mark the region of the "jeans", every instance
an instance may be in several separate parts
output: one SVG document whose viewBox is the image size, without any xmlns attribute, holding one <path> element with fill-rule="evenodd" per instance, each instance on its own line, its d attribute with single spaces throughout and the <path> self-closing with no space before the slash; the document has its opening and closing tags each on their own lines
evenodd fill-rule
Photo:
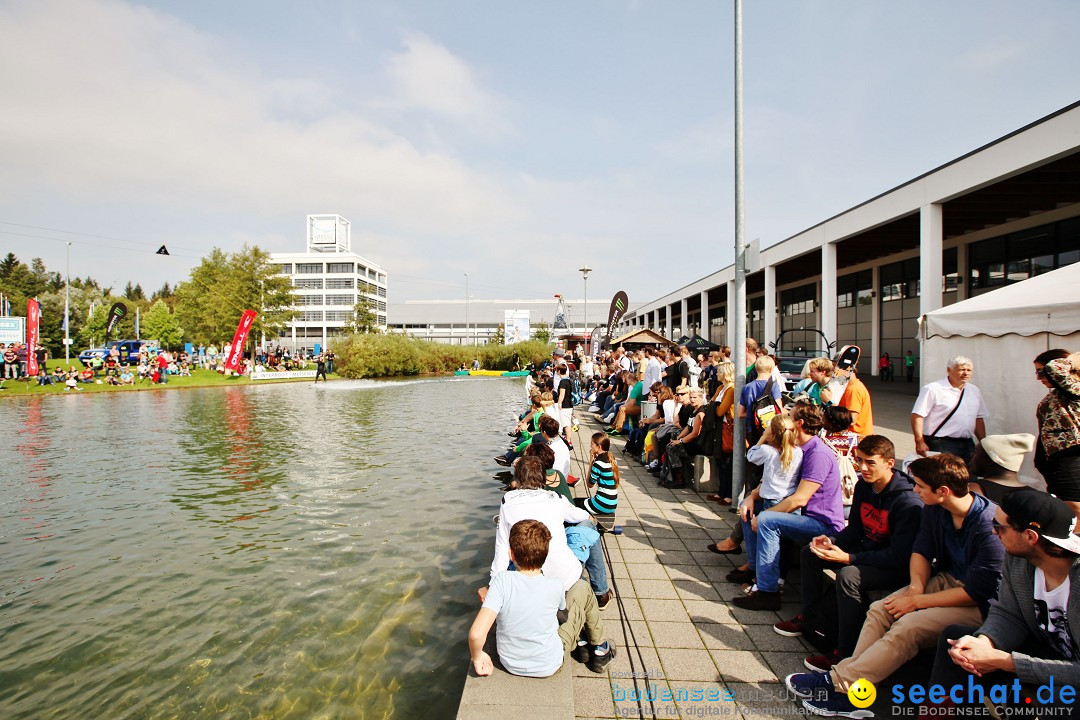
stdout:
<svg viewBox="0 0 1080 720">
<path fill-rule="evenodd" d="M 754 571 L 756 567 L 757 555 L 757 533 L 752 530 L 750 522 L 739 520 L 743 531 L 742 536 L 746 544 L 745 552 L 750 570 Z M 753 511 L 755 515 L 760 515 L 765 510 L 773 506 L 780 501 L 760 498 L 754 504 Z"/>
<path fill-rule="evenodd" d="M 602 542 L 602 537 L 591 547 L 589 557 L 584 564 L 589 576 L 589 582 L 592 587 L 594 594 L 602 594 L 607 592 L 609 588 L 605 561 Z M 583 524 L 593 525 L 590 521 L 586 521 Z"/>
<path fill-rule="evenodd" d="M 923 437 L 930 450 L 942 453 L 950 453 L 959 456 L 966 463 L 970 462 L 974 452 L 975 444 L 973 439 L 966 438 L 940 437 L 927 435 Z"/>
<path fill-rule="evenodd" d="M 756 581 L 760 592 L 777 592 L 780 572 L 780 555 L 781 539 L 790 539 L 800 544 L 806 544 L 814 537 L 831 530 L 816 519 L 808 516 L 770 511 L 764 511 L 758 518 L 758 529 L 756 543 Z M 750 539 L 746 536 L 748 544 Z"/>
<path fill-rule="evenodd" d="M 872 590 L 886 590 L 891 592 L 908 584 L 910 579 L 906 569 L 889 570 L 867 565 L 843 565 L 822 560 L 812 553 L 807 545 L 801 551 L 802 615 L 809 616 L 823 597 L 824 569 L 834 569 L 836 573 L 837 629 L 837 647 L 842 657 L 849 657 L 854 650 L 864 621 L 869 603 L 865 593 Z"/>
</svg>

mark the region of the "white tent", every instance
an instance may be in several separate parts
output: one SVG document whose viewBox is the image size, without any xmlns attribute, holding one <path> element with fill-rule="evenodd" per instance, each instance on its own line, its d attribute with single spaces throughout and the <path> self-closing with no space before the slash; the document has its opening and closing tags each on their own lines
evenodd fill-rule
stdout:
<svg viewBox="0 0 1080 720">
<path fill-rule="evenodd" d="M 1036 355 L 1053 347 L 1072 351 L 1080 350 L 1080 262 L 928 313 L 920 319 L 922 346 L 921 375 L 927 382 L 944 376 L 948 359 L 959 354 L 971 358 L 974 365 L 973 381 L 982 391 L 990 414 L 986 421 L 987 434 L 1036 433 L 1035 407 L 1047 390 L 1035 379 L 1032 361 Z M 1029 455 L 1020 471 L 1025 480 L 1041 488 L 1042 480 Z"/>
</svg>

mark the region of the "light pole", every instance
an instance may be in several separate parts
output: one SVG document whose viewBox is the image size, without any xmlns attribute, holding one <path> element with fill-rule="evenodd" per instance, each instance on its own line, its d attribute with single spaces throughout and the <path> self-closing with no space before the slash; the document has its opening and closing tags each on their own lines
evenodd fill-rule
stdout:
<svg viewBox="0 0 1080 720">
<path fill-rule="evenodd" d="M 739 353 L 746 353 L 746 249 L 744 235 L 743 158 L 743 79 L 742 56 L 742 0 L 735 0 L 734 36 L 734 68 L 735 72 L 734 85 L 735 95 L 734 104 L 735 214 L 735 298 L 728 301 L 729 313 L 735 315 L 732 319 L 735 324 L 733 355 L 739 368 Z M 732 497 L 735 504 L 744 489 L 744 464 L 736 459 L 733 468 L 733 480 Z M 746 430 L 744 422 L 736 422 L 734 428 L 734 445 L 742 448 Z M 745 381 L 744 372 L 736 372 L 734 394 L 740 397 Z"/>
<path fill-rule="evenodd" d="M 70 315 L 69 311 L 70 303 L 70 252 L 71 242 L 66 242 L 66 266 L 65 289 L 65 304 L 64 325 L 65 337 L 64 341 L 65 349 L 65 365 L 69 364 L 70 360 Z"/>
<path fill-rule="evenodd" d="M 465 344 L 468 344 L 469 334 L 469 306 L 468 273 L 464 273 L 465 281 L 465 335 L 466 333 Z"/>
<path fill-rule="evenodd" d="M 583 329 L 583 338 L 588 331 L 587 312 L 587 274 L 593 270 L 586 264 L 577 270 L 582 273 L 583 277 L 584 291 Z M 591 343 L 591 337 L 590 339 L 590 345 Z"/>
</svg>

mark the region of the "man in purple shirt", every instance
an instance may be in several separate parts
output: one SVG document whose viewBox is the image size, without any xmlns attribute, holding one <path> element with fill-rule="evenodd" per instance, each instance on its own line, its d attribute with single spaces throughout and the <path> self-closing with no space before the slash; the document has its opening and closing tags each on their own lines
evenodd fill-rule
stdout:
<svg viewBox="0 0 1080 720">
<path fill-rule="evenodd" d="M 791 539 L 803 546 L 818 535 L 836 533 L 844 527 L 841 477 L 835 453 L 817 436 L 823 425 L 821 408 L 801 400 L 793 406 L 791 416 L 795 423 L 799 444 L 803 453 L 799 484 L 793 494 L 757 517 L 757 529 L 756 590 L 744 597 L 737 597 L 732 601 L 735 606 L 746 609 L 775 611 L 781 609 L 781 594 L 779 590 L 780 539 Z"/>
</svg>

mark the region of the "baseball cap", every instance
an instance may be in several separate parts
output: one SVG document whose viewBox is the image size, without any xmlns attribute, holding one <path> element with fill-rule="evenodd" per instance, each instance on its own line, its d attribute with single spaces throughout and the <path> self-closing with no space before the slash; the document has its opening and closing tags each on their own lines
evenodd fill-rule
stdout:
<svg viewBox="0 0 1080 720">
<path fill-rule="evenodd" d="M 1007 514 L 1012 525 L 1023 530 L 1031 529 L 1050 542 L 1074 553 L 1080 554 L 1080 538 L 1073 533 L 1076 527 L 1076 517 L 1072 509 L 1063 501 L 1047 493 L 1032 489 L 1023 489 L 1012 492 L 1002 499 L 1001 508 Z"/>
<path fill-rule="evenodd" d="M 557 357 L 561 357 L 565 356 L 565 350 L 561 348 L 556 347 L 553 352 L 552 354 Z"/>
</svg>

